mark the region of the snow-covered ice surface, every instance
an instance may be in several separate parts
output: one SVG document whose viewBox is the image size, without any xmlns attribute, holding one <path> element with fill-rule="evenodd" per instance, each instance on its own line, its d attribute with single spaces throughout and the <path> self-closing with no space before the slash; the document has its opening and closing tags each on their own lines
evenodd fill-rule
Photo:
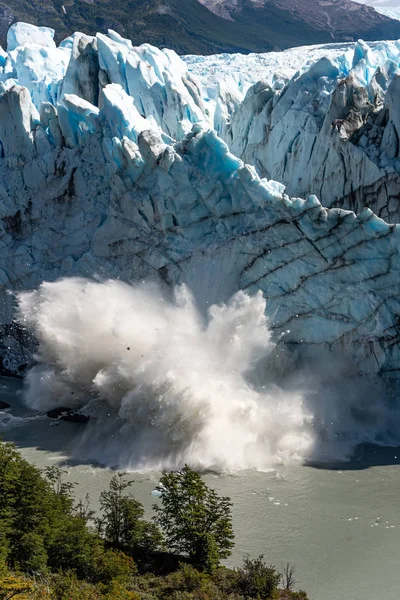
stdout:
<svg viewBox="0 0 400 600">
<path fill-rule="evenodd" d="M 311 50 L 331 54 L 301 67 L 304 49 L 272 58 L 271 66 L 254 67 L 260 59 L 248 57 L 251 68 L 238 76 L 240 59 L 220 58 L 227 77 L 209 105 L 218 74 L 211 72 L 208 86 L 204 64 L 189 60 L 190 69 L 174 52 L 145 45 L 137 48 L 114 32 L 90 37 L 77 33 L 56 48 L 51 45 L 48 30 L 26 40 L 26 26 L 16 25 L 10 36 L 10 51 L 1 53 L 0 90 L 0 266 L 3 367 L 13 371 L 25 362 L 32 344 L 19 324 L 28 324 L 43 343 L 42 312 L 48 292 L 59 308 L 68 297 L 72 300 L 86 284 L 79 279 L 42 287 L 16 325 L 12 291 L 21 292 L 61 278 L 79 277 L 157 282 L 163 294 L 181 283 L 186 284 L 203 314 L 210 305 L 226 302 L 241 289 L 260 307 L 259 290 L 263 294 L 268 322 L 276 348 L 270 361 L 275 372 L 305 361 L 318 376 L 342 378 L 346 375 L 380 376 L 384 382 L 394 386 L 400 372 L 399 326 L 400 312 L 399 142 L 400 126 L 398 69 L 400 45 L 393 42 L 377 43 L 373 49 L 361 42 L 352 47 Z M 347 390 L 354 400 L 338 407 L 332 400 L 327 413 L 318 407 L 321 428 L 336 410 L 346 424 L 360 414 L 366 417 L 361 429 L 352 430 L 353 440 L 396 439 L 396 418 L 385 411 L 374 393 L 357 396 Z M 67 386 L 66 373 L 73 372 L 51 356 L 68 356 L 68 336 L 60 335 L 56 322 L 47 339 L 45 354 Z M 84 391 L 96 380 L 103 387 L 107 368 L 94 338 L 89 363 L 100 370 L 81 384 Z M 241 317 L 226 324 L 226 335 L 238 339 L 231 326 L 249 326 Z M 294 430 L 309 417 L 300 410 L 291 413 Z M 118 368 L 119 389 L 126 389 L 125 368 Z M 238 305 L 237 295 L 227 309 L 212 309 L 210 318 Z M 104 320 L 118 330 L 113 310 Z M 258 416 L 242 400 L 255 424 Z M 296 437 L 287 436 L 282 447 L 287 448 Z M 287 410 L 273 418 L 287 419 Z M 107 309 L 115 305 L 104 296 Z M 95 321 L 103 318 L 100 308 Z"/>
<path fill-rule="evenodd" d="M 380 216 L 391 222 L 398 222 L 399 167 L 397 141 L 392 125 L 397 119 L 396 83 L 399 70 L 399 42 L 375 42 L 368 45 L 360 41 L 354 49 L 354 44 L 337 44 L 294 49 L 279 53 L 243 56 L 239 55 L 221 55 L 213 57 L 187 57 L 188 65 L 192 73 L 200 77 L 204 98 L 214 122 L 214 128 L 227 143 L 234 154 L 256 167 L 260 175 L 280 181 L 286 185 L 288 195 L 301 195 L 316 194 L 324 206 L 337 206 L 358 211 L 367 206 Z"/>
<path fill-rule="evenodd" d="M 380 13 L 393 19 L 400 20 L 400 7 L 386 7 L 374 6 L 375 10 Z"/>
<path fill-rule="evenodd" d="M 264 82 L 259 82 L 249 89 L 245 98 L 232 114 L 221 134 L 236 155 L 256 166 L 259 174 L 281 181 L 286 185 L 288 193 L 301 195 L 316 194 L 324 206 L 338 206 L 359 211 L 365 206 L 371 207 L 376 214 L 392 222 L 398 222 L 399 162 L 397 127 L 399 120 L 398 104 L 399 42 L 383 42 L 376 44 L 373 50 L 363 42 L 358 42 L 354 49 L 335 59 L 322 58 L 309 68 L 299 70 L 282 91 Z"/>
<path fill-rule="evenodd" d="M 242 54 L 223 54 L 206 56 L 190 55 L 182 57 L 188 67 L 189 71 L 200 80 L 204 99 L 213 111 L 218 111 L 215 124 L 216 129 L 222 128 L 221 117 L 228 118 L 233 109 L 243 100 L 249 88 L 255 83 L 261 80 L 267 81 L 271 86 L 275 78 L 279 78 L 285 82 L 295 75 L 298 70 L 312 64 L 317 60 L 325 56 L 334 59 L 340 56 L 353 47 L 354 43 L 340 43 L 298 47 L 293 49 L 277 52 Z"/>
</svg>

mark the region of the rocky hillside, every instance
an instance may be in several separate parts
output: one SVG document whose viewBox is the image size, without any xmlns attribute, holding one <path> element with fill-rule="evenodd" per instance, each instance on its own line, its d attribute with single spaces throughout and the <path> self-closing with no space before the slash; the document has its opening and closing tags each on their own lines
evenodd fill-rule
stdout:
<svg viewBox="0 0 400 600">
<path fill-rule="evenodd" d="M 110 28 L 133 40 L 134 44 L 148 42 L 160 47 L 169 47 L 181 54 L 210 54 L 222 52 L 259 52 L 301 45 L 340 41 L 349 41 L 360 38 L 368 40 L 381 39 L 396 39 L 400 37 L 400 23 L 376 12 L 373 8 L 345 0 L 268 0 L 184 0 L 83 0 L 0 0 L 0 44 L 5 46 L 7 29 L 13 22 L 22 21 L 34 24 L 52 26 L 57 32 L 57 41 L 60 41 L 76 30 L 86 33 L 105 32 Z"/>
</svg>

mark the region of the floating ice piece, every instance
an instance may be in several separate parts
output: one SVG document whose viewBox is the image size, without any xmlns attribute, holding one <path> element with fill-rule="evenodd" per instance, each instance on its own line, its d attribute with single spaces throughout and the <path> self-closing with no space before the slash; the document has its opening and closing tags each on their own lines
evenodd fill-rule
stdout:
<svg viewBox="0 0 400 600">
<path fill-rule="evenodd" d="M 154 489 L 153 491 L 152 489 L 151 496 L 159 498 L 163 497 L 162 496 L 162 492 L 160 490 Z"/>
</svg>

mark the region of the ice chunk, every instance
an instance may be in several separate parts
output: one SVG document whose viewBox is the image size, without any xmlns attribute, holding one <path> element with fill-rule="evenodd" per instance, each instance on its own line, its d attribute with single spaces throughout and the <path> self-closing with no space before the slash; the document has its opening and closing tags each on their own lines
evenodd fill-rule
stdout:
<svg viewBox="0 0 400 600">
<path fill-rule="evenodd" d="M 9 29 L 7 35 L 7 51 L 10 52 L 20 46 L 24 46 L 27 44 L 34 44 L 43 47 L 55 48 L 54 36 L 55 32 L 53 29 L 46 27 L 38 27 L 27 23 L 19 22 L 12 25 Z"/>
</svg>

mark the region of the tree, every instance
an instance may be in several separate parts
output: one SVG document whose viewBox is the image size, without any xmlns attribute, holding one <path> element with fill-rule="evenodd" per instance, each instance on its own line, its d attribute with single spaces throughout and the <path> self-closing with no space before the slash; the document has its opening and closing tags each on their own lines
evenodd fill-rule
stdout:
<svg viewBox="0 0 400 600">
<path fill-rule="evenodd" d="M 79 517 L 87 524 L 94 519 L 95 511 L 90 508 L 91 504 L 89 495 L 87 492 L 83 501 L 81 497 L 74 506 L 74 514 Z"/>
<path fill-rule="evenodd" d="M 298 582 L 296 574 L 297 571 L 295 566 L 290 563 L 286 563 L 283 568 L 281 576 L 282 585 L 285 590 L 293 590 Z"/>
<path fill-rule="evenodd" d="M 45 477 L 51 485 L 55 494 L 64 502 L 64 511 L 70 511 L 74 502 L 74 489 L 77 484 L 70 482 L 65 482 L 62 476 L 68 474 L 68 471 L 62 469 L 56 466 L 51 466 L 49 467 L 45 467 L 44 472 Z"/>
<path fill-rule="evenodd" d="M 48 554 L 48 564 L 50 568 L 54 570 L 61 569 L 66 570 L 71 569 L 75 570 L 78 577 L 85 578 L 91 570 L 93 544 L 96 542 L 96 535 L 86 525 L 85 521 L 79 517 L 67 514 L 60 521 L 55 523 L 47 537 L 46 543 Z"/>
<path fill-rule="evenodd" d="M 34 573 L 46 571 L 48 556 L 44 544 L 43 536 L 33 531 L 32 532 L 24 533 L 19 540 L 18 549 L 18 553 L 16 557 L 20 568 L 23 572 Z"/>
<path fill-rule="evenodd" d="M 11 535 L 32 532 L 41 523 L 47 511 L 46 501 L 48 496 L 49 485 L 41 476 L 40 470 L 26 462 L 18 452 L 13 444 L 0 443 L 0 520 L 5 531 Z"/>
<path fill-rule="evenodd" d="M 100 503 L 103 515 L 97 522 L 98 529 L 106 541 L 112 548 L 122 550 L 137 559 L 160 549 L 163 543 L 162 535 L 156 524 L 144 520 L 144 509 L 141 503 L 135 499 L 132 494 L 127 494 L 126 490 L 131 486 L 132 482 L 125 479 L 126 473 L 120 473 L 111 479 L 109 490 L 101 493 L 100 498 Z"/>
<path fill-rule="evenodd" d="M 10 549 L 9 546 L 9 541 L 7 538 L 7 533 L 8 531 L 4 523 L 0 522 L 0 580 L 3 573 L 7 572 L 7 568 L 6 564 Z"/>
<path fill-rule="evenodd" d="M 183 469 L 174 473 L 163 473 L 157 488 L 161 495 L 161 506 L 155 505 L 154 509 L 156 513 L 154 520 L 162 529 L 166 537 L 169 550 L 176 553 L 187 554 L 194 565 L 201 570 L 210 571 L 214 570 L 221 560 L 230 556 L 234 537 L 232 526 L 231 511 L 232 504 L 229 497 L 219 497 L 216 492 L 208 487 L 197 473 L 186 464 Z"/>
</svg>

